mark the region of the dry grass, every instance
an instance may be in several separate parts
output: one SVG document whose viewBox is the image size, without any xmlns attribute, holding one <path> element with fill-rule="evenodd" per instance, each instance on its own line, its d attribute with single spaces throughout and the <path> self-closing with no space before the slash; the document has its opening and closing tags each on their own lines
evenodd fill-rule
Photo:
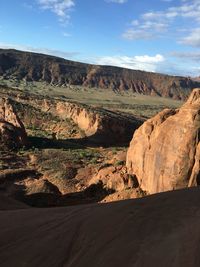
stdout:
<svg viewBox="0 0 200 267">
<path fill-rule="evenodd" d="M 15 89 L 20 89 L 22 92 L 46 96 L 66 100 L 74 101 L 79 103 L 91 105 L 92 106 L 125 112 L 139 116 L 150 117 L 154 115 L 160 111 L 165 108 L 177 108 L 181 106 L 183 102 L 167 98 L 155 97 L 137 94 L 129 92 L 115 93 L 109 90 L 96 88 L 89 88 L 77 86 L 61 87 L 53 86 L 40 82 L 26 83 L 22 82 L 18 82 L 14 80 L 0 80 L 0 84 L 4 84 L 11 87 L 15 86 Z"/>
</svg>

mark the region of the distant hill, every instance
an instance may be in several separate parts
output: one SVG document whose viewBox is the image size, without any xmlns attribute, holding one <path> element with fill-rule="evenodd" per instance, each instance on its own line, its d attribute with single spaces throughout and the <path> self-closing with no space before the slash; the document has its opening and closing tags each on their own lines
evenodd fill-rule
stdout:
<svg viewBox="0 0 200 267">
<path fill-rule="evenodd" d="M 15 78 L 19 80 L 34 81 L 43 81 L 52 84 L 62 86 L 73 85 L 77 85 L 89 87 L 94 87 L 116 91 L 124 91 L 129 90 L 136 93 L 155 96 L 170 97 L 176 99 L 185 99 L 189 94 L 193 88 L 200 87 L 200 81 L 196 81 L 186 77 L 172 76 L 142 71 L 109 66 L 105 66 L 93 65 L 71 61 L 52 56 L 28 52 L 24 52 L 15 50 L 10 50 L 0 49 L 0 76 L 7 78 Z"/>
<path fill-rule="evenodd" d="M 200 82 L 200 76 L 198 77 L 193 78 L 194 81 Z"/>
</svg>

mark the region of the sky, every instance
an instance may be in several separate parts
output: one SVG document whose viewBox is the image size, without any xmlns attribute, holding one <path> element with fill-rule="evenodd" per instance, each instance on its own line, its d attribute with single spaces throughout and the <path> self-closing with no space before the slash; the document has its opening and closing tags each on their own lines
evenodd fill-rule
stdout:
<svg viewBox="0 0 200 267">
<path fill-rule="evenodd" d="M 200 0 L 0 0 L 0 48 L 13 48 L 21 50 L 44 53 L 66 58 L 72 60 L 95 64 L 107 65 L 111 65 L 154 72 L 166 73 L 174 75 L 195 76 L 200 76 Z"/>
</svg>

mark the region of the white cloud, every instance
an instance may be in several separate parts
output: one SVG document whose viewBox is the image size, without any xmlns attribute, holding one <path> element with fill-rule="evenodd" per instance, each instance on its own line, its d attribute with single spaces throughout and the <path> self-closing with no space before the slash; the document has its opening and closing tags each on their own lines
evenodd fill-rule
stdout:
<svg viewBox="0 0 200 267">
<path fill-rule="evenodd" d="M 130 23 L 130 27 L 122 34 L 122 37 L 129 40 L 146 39 L 152 39 L 155 35 L 155 34 L 159 35 L 167 31 L 168 27 L 168 20 L 166 20 L 161 12 L 147 12 L 149 13 L 142 14 L 141 18 L 138 20 L 134 20 Z"/>
<path fill-rule="evenodd" d="M 179 59 L 189 61 L 187 60 L 199 62 L 200 60 L 200 52 L 194 51 L 196 52 L 173 52 L 170 54 L 174 57 L 179 58 Z"/>
<path fill-rule="evenodd" d="M 164 2 L 171 2 L 175 0 L 173 0 L 161 0 Z"/>
<path fill-rule="evenodd" d="M 111 2 L 115 3 L 122 4 L 128 1 L 129 0 L 105 0 L 106 2 L 111 3 Z"/>
<path fill-rule="evenodd" d="M 14 49 L 24 51 L 39 53 L 50 55 L 51 55 L 68 59 L 69 58 L 74 58 L 80 53 L 76 52 L 69 52 L 58 50 L 46 48 L 42 48 L 29 46 L 23 45 L 10 44 L 2 43 L 0 41 L 0 48 L 5 49 Z"/>
<path fill-rule="evenodd" d="M 145 39 L 149 39 L 153 38 L 153 35 L 151 33 L 144 30 L 135 30 L 131 28 L 129 29 L 125 32 L 123 33 L 122 37 L 129 40 L 134 40 Z"/>
<path fill-rule="evenodd" d="M 33 5 L 30 4 L 25 2 L 25 3 L 22 4 L 23 7 L 27 9 L 33 9 Z"/>
<path fill-rule="evenodd" d="M 141 24 L 141 22 L 137 20 L 133 20 L 131 23 L 131 27 L 126 30 L 123 34 L 122 37 L 126 39 L 132 40 L 143 39 L 152 39 L 154 36 L 155 32 L 161 34 L 167 30 L 168 24 L 164 21 L 161 19 L 158 21 L 154 21 L 155 19 L 154 15 L 152 20 L 147 20 L 146 17 L 150 17 L 152 16 L 151 14 L 153 13 L 149 13 L 143 15 L 145 18 L 143 22 Z"/>
<path fill-rule="evenodd" d="M 135 69 L 148 71 L 153 72 L 157 71 L 158 69 L 159 64 L 165 61 L 165 60 L 164 56 L 158 54 L 154 56 L 145 55 L 143 56 L 135 56 L 131 57 L 125 56 L 107 56 L 99 58 L 95 61 L 96 64 L 103 65 L 108 65 L 122 67 L 131 69 Z"/>
<path fill-rule="evenodd" d="M 45 10 L 49 10 L 54 13 L 58 16 L 60 21 L 65 22 L 69 20 L 70 19 L 70 15 L 69 13 L 71 10 L 75 5 L 75 4 L 74 0 L 37 0 L 38 3 L 41 8 Z"/>
<path fill-rule="evenodd" d="M 131 40 L 140 39 L 144 39 L 157 38 L 165 35 L 162 33 L 169 32 L 170 34 L 170 26 L 173 26 L 173 30 L 172 35 L 176 31 L 180 31 L 176 28 L 176 24 L 172 24 L 178 20 L 185 20 L 189 19 L 188 24 L 191 25 L 191 22 L 196 23 L 196 25 L 200 25 L 200 0 L 181 0 L 181 4 L 178 6 L 173 6 L 169 7 L 164 10 L 156 11 L 150 11 L 142 14 L 138 20 L 133 20 L 130 24 L 129 28 L 122 34 L 123 38 Z M 191 45 L 195 46 L 199 46 L 200 44 L 199 30 L 197 29 L 190 33 L 190 36 L 182 37 L 182 43 Z M 170 3 L 171 1 L 166 0 Z"/>
<path fill-rule="evenodd" d="M 189 35 L 181 39 L 180 42 L 181 43 L 188 45 L 194 46 L 196 47 L 200 47 L 200 27 L 198 28 L 196 28 L 191 31 Z"/>
<path fill-rule="evenodd" d="M 64 37 L 70 37 L 72 35 L 70 33 L 64 32 L 62 33 Z"/>
</svg>

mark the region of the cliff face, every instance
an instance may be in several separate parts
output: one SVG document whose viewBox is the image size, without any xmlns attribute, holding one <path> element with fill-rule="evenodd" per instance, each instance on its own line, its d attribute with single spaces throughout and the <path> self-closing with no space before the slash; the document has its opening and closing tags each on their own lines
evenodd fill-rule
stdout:
<svg viewBox="0 0 200 267">
<path fill-rule="evenodd" d="M 185 99 L 192 89 L 200 86 L 200 82 L 192 80 L 189 78 L 181 77 L 177 77 L 135 70 L 125 69 L 116 67 L 91 65 L 82 63 L 75 62 L 51 56 L 27 52 L 23 52 L 12 50 L 0 50 L 0 75 L 8 78 L 10 77 L 14 77 L 20 80 L 24 79 L 28 81 L 44 81 L 50 84 L 63 86 L 72 85 L 77 85 L 91 87 L 96 87 L 104 89 L 109 89 L 115 91 L 122 91 L 129 90 L 141 94 L 162 96 L 165 97 L 171 97 L 175 99 Z"/>
<path fill-rule="evenodd" d="M 60 139 L 80 139 L 84 142 L 108 146 L 109 145 L 126 145 L 130 142 L 133 133 L 144 121 L 144 119 L 121 111 L 112 111 L 102 108 L 92 107 L 88 105 L 75 102 L 71 102 L 59 99 L 33 95 L 25 95 L 17 94 L 12 96 L 12 100 L 14 105 L 13 107 L 26 128 L 28 135 L 33 136 L 38 131 L 46 137 Z M 0 117 L 1 115 L 1 109 L 0 111 Z"/>
<path fill-rule="evenodd" d="M 45 99 L 37 103 L 43 111 L 56 115 L 63 120 L 68 119 L 72 120 L 83 132 L 84 136 L 90 141 L 95 143 L 107 145 L 114 144 L 124 144 L 130 141 L 132 133 L 142 124 L 142 120 L 129 115 L 107 110 L 102 109 L 98 109 L 92 108 L 86 105 L 77 104 L 64 101 L 57 101 Z"/>
<path fill-rule="evenodd" d="M 186 103 L 178 110 L 174 110 L 166 109 L 151 119 L 145 122 L 135 133 L 131 142 L 127 155 L 127 167 L 129 173 L 136 176 L 141 187 L 145 191 L 149 193 L 155 193 L 191 186 L 199 185 L 200 183 L 199 171 L 200 153 L 199 137 L 200 125 L 200 89 L 195 89 Z"/>
</svg>

